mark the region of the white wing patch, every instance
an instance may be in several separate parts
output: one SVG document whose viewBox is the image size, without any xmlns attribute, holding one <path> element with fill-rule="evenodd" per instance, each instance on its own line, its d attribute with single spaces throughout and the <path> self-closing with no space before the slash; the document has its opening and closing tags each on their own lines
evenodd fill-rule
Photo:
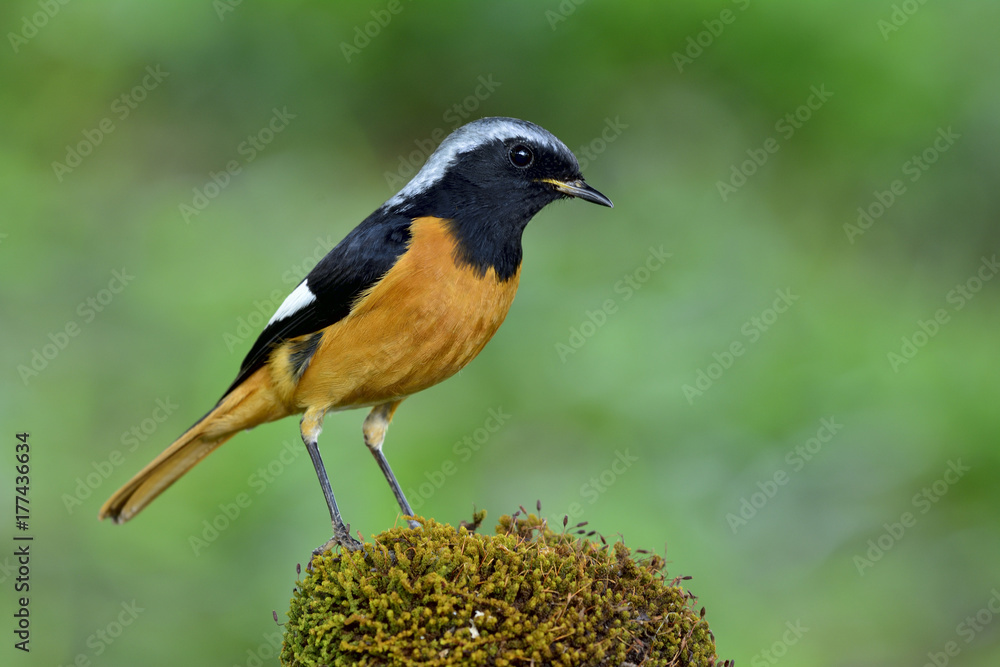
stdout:
<svg viewBox="0 0 1000 667">
<path fill-rule="evenodd" d="M 306 307 L 316 299 L 315 295 L 308 286 L 307 280 L 303 280 L 289 295 L 280 306 L 268 323 L 269 326 L 277 321 L 287 318 Z"/>
</svg>

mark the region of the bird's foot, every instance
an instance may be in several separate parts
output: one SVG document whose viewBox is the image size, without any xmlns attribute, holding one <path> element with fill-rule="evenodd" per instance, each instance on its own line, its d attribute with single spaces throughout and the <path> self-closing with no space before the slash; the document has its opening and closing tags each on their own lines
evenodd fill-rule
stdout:
<svg viewBox="0 0 1000 667">
<path fill-rule="evenodd" d="M 350 551 L 357 551 L 363 549 L 363 544 L 359 541 L 350 535 L 349 526 L 343 526 L 339 527 L 335 526 L 333 536 L 327 542 L 313 550 L 313 555 L 321 555 L 326 552 L 331 550 L 336 546 L 340 546 Z"/>
<path fill-rule="evenodd" d="M 418 529 L 422 527 L 422 524 L 412 518 L 406 518 L 407 523 L 410 529 Z"/>
</svg>

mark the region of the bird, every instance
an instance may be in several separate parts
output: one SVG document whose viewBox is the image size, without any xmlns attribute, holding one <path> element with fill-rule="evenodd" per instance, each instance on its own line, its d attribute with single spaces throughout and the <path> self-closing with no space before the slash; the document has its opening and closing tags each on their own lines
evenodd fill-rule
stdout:
<svg viewBox="0 0 1000 667">
<path fill-rule="evenodd" d="M 411 528 L 420 528 L 382 449 L 388 427 L 401 401 L 452 376 L 478 355 L 504 321 L 518 288 L 522 257 L 522 234 L 528 222 L 548 203 L 573 197 L 613 209 L 612 201 L 585 182 L 575 154 L 553 134 L 532 122 L 506 117 L 486 117 L 468 123 L 451 132 L 428 158 L 417 174 L 330 250 L 281 303 L 243 359 L 236 377 L 214 407 L 118 490 L 101 507 L 98 517 L 120 524 L 131 519 L 207 455 L 241 431 L 293 415 L 300 415 L 300 435 L 315 469 L 330 516 L 333 536 L 313 552 L 318 555 L 338 545 L 352 551 L 362 548 L 343 519 L 317 446 L 326 413 L 370 407 L 362 428 L 364 442 L 378 464 Z"/>
</svg>

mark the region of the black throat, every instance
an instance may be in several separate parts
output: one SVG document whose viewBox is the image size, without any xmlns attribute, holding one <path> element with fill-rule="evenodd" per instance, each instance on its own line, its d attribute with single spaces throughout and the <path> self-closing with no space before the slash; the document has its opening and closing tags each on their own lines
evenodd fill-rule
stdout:
<svg viewBox="0 0 1000 667">
<path fill-rule="evenodd" d="M 489 189 L 479 187 L 455 175 L 449 175 L 433 187 L 411 199 L 398 212 L 411 217 L 432 216 L 447 220 L 449 229 L 456 239 L 456 263 L 470 267 L 482 277 L 492 267 L 500 281 L 505 281 L 517 274 L 522 258 L 521 239 L 525 226 L 538 211 L 557 197 L 543 191 L 533 192 L 512 192 L 501 195 Z"/>
<path fill-rule="evenodd" d="M 473 220 L 461 215 L 448 219 L 447 227 L 456 239 L 456 264 L 471 267 L 479 277 L 483 277 L 491 267 L 500 281 L 506 281 L 516 274 L 522 261 L 522 251 L 521 238 L 525 223 L 516 228 L 506 223 L 489 220 Z"/>
</svg>

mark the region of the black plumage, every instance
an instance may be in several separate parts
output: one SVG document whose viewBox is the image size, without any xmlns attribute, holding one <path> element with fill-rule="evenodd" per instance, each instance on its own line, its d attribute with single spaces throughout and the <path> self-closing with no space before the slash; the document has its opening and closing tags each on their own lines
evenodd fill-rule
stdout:
<svg viewBox="0 0 1000 667">
<path fill-rule="evenodd" d="M 375 284 L 387 273 L 406 250 L 410 236 L 409 229 L 412 220 L 380 208 L 354 229 L 321 260 L 304 279 L 316 299 L 287 317 L 273 322 L 263 330 L 242 362 L 238 375 L 224 394 L 223 398 L 266 362 L 272 348 L 287 340 L 319 331 L 339 321 L 349 313 L 354 302 L 361 293 Z M 303 371 L 307 357 L 299 360 Z"/>
</svg>

